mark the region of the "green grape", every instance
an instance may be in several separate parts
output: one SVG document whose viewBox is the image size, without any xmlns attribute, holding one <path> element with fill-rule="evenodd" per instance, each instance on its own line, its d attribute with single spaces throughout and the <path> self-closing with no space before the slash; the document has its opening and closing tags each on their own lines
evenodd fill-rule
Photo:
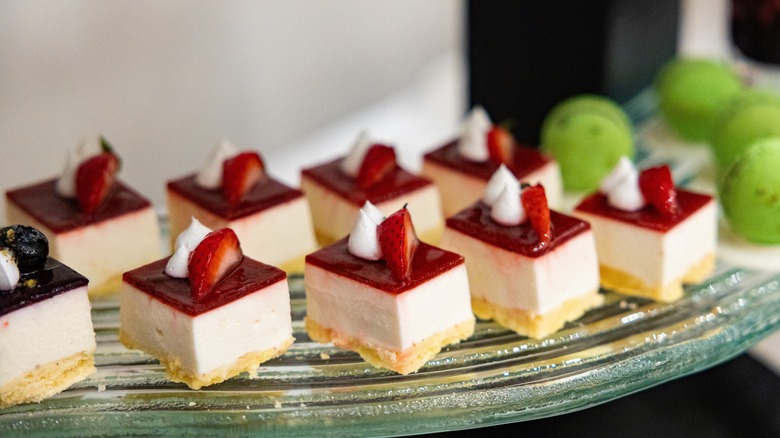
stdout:
<svg viewBox="0 0 780 438">
<path fill-rule="evenodd" d="M 771 244 L 780 244 L 780 137 L 773 137 L 757 141 L 734 160 L 722 179 L 720 186 L 720 197 L 724 213 L 732 229 L 743 238 L 754 243 Z"/>
<path fill-rule="evenodd" d="M 556 105 L 543 122 L 541 136 L 542 149 L 553 155 L 560 165 L 565 189 L 571 191 L 590 191 L 596 189 L 602 178 L 606 176 L 617 163 L 621 156 L 634 157 L 632 124 L 623 110 L 614 102 L 604 97 L 595 95 L 580 95 L 566 100 Z"/>
</svg>

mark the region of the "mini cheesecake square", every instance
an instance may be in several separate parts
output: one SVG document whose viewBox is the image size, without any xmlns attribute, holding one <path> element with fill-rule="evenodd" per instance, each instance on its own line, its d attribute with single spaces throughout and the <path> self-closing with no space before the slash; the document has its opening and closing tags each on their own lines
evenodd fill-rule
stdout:
<svg viewBox="0 0 780 438">
<path fill-rule="evenodd" d="M 717 235 L 717 213 L 715 201 L 709 196 L 677 189 L 677 199 L 680 210 L 674 217 L 666 217 L 649 205 L 636 212 L 627 212 L 610 206 L 605 195 L 598 193 L 585 198 L 575 209 L 574 214 L 591 223 L 595 237 L 600 266 L 602 287 L 625 294 L 648 298 L 663 302 L 675 301 L 683 295 L 682 284 L 701 282 L 714 270 Z"/>
<path fill-rule="evenodd" d="M 473 312 L 482 319 L 492 319 L 520 334 L 535 338 L 543 338 L 561 329 L 566 323 L 582 316 L 590 309 L 603 304 L 603 297 L 599 292 L 599 276 L 594 239 L 590 226 L 582 220 L 553 211 L 550 215 L 553 238 L 548 244 L 542 244 L 530 223 L 507 227 L 498 224 L 490 218 L 490 207 L 480 201 L 448 219 L 441 244 L 443 248 L 462 254 L 466 258 Z"/>
<path fill-rule="evenodd" d="M 115 183 L 102 208 L 92 216 L 83 214 L 76 200 L 62 197 L 55 191 L 56 179 L 46 181 L 6 192 L 8 222 L 29 225 L 37 228 L 48 237 L 51 255 L 90 279 L 89 293 L 92 298 L 118 292 L 122 273 L 137 266 L 148 263 L 159 258 L 161 254 L 160 234 L 158 218 L 149 201 L 119 181 Z"/>
<path fill-rule="evenodd" d="M 258 183 L 246 194 L 238 205 L 231 207 L 220 189 L 206 189 L 196 183 L 195 174 L 167 183 L 167 199 L 172 239 L 188 227 L 193 216 L 206 226 L 213 229 L 233 228 L 242 244 L 244 254 L 255 259 L 281 268 L 289 273 L 302 272 L 305 255 L 317 248 L 313 232 L 309 207 L 302 192 L 289 187 L 269 177 Z"/>
<path fill-rule="evenodd" d="M 398 281 L 391 273 L 384 261 L 371 261 L 358 258 L 349 253 L 346 238 L 307 256 L 304 276 L 307 307 L 306 327 L 311 339 L 323 343 L 331 342 L 338 347 L 358 352 L 370 364 L 406 374 L 416 371 L 439 352 L 444 346 L 464 340 L 473 334 L 475 322 L 470 306 L 467 276 L 463 256 L 420 242 L 412 259 L 410 277 L 405 281 Z"/>
<path fill-rule="evenodd" d="M 433 181 L 438 188 L 445 217 L 449 217 L 468 207 L 476 201 L 481 199 L 490 178 L 501 164 L 495 161 L 475 162 L 461 156 L 457 148 L 458 139 L 424 155 L 422 175 Z M 562 185 L 559 166 L 550 156 L 530 147 L 518 145 L 513 150 L 513 162 L 507 166 L 519 181 L 531 184 L 539 183 L 545 187 L 550 206 L 559 206 L 562 200 Z"/>
<path fill-rule="evenodd" d="M 184 383 L 193 389 L 221 382 L 244 372 L 253 372 L 261 363 L 283 354 L 293 342 L 289 293 L 285 271 L 244 256 L 240 265 L 217 284 L 215 289 L 206 298 L 196 302 L 192 297 L 189 280 L 170 277 L 164 272 L 168 259 L 162 259 L 124 274 L 120 297 L 120 340 L 127 348 L 142 350 L 158 359 L 165 368 L 171 380 Z"/>
<path fill-rule="evenodd" d="M 94 357 L 96 342 L 91 317 L 91 306 L 87 291 L 88 279 L 54 259 L 49 258 L 43 270 L 25 276 L 14 290 L 0 291 L 0 408 L 28 402 L 38 402 L 61 391 L 95 372 Z"/>
<path fill-rule="evenodd" d="M 415 229 L 421 240 L 434 243 L 438 241 L 443 230 L 444 219 L 441 212 L 439 193 L 434 185 L 430 180 L 413 174 L 399 167 L 394 169 L 378 183 L 364 189 L 358 188 L 355 179 L 345 174 L 341 169 L 342 158 L 324 164 L 303 170 L 301 178 L 301 188 L 306 195 L 310 205 L 316 234 L 319 242 L 324 245 L 332 243 L 349 234 L 360 210 L 366 201 L 372 202 L 386 217 L 405 205 L 412 214 Z"/>
</svg>

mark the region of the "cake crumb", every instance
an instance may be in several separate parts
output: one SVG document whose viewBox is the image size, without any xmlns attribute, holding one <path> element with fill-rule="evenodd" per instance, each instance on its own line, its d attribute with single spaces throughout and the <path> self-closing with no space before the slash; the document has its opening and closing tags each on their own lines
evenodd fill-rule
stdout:
<svg viewBox="0 0 780 438">
<path fill-rule="evenodd" d="M 99 384 L 97 387 L 97 391 L 100 392 L 105 392 L 107 387 L 106 386 L 105 384 Z"/>
<path fill-rule="evenodd" d="M 282 407 L 282 405 L 280 401 L 276 400 L 274 403 L 274 407 L 278 409 Z"/>
<path fill-rule="evenodd" d="M 321 352 L 320 354 L 320 358 L 323 360 L 328 360 L 332 357 L 330 355 L 324 352 Z"/>
<path fill-rule="evenodd" d="M 188 403 L 188 407 L 189 406 L 191 407 L 196 405 L 197 404 L 193 401 L 192 401 Z"/>
</svg>

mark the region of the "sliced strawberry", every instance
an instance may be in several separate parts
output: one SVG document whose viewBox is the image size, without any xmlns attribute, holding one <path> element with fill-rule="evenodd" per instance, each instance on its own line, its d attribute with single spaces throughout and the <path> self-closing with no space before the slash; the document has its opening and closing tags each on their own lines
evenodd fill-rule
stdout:
<svg viewBox="0 0 780 438">
<path fill-rule="evenodd" d="M 227 160 L 223 163 L 222 190 L 229 206 L 234 206 L 239 204 L 247 193 L 254 188 L 257 183 L 265 177 L 264 164 L 259 155 L 255 152 L 243 152 Z"/>
<path fill-rule="evenodd" d="M 404 207 L 391 215 L 378 225 L 377 229 L 377 233 L 381 250 L 386 263 L 395 277 L 400 280 L 408 279 L 411 273 L 411 262 L 415 251 L 419 243 L 411 221 L 411 217 L 405 205 Z"/>
<path fill-rule="evenodd" d="M 239 265 L 243 258 L 243 254 L 237 236 L 231 228 L 223 228 L 211 232 L 204 238 L 191 254 L 188 266 L 191 291 L 194 300 L 198 301 L 210 293 L 219 282 Z"/>
<path fill-rule="evenodd" d="M 511 167 L 515 145 L 515 140 L 510 131 L 498 125 L 494 125 L 487 135 L 487 145 L 490 158 L 493 161 L 504 164 Z"/>
<path fill-rule="evenodd" d="M 364 189 L 369 187 L 381 180 L 397 166 L 394 148 L 379 144 L 374 144 L 368 149 L 362 162 L 356 180 L 356 182 L 359 188 Z"/>
<path fill-rule="evenodd" d="M 84 214 L 91 215 L 97 212 L 103 203 L 113 186 L 119 167 L 119 160 L 112 152 L 104 152 L 86 160 L 78 167 L 76 177 L 76 193 L 79 205 Z"/>
<path fill-rule="evenodd" d="M 669 167 L 667 165 L 663 165 L 646 169 L 639 174 L 639 186 L 642 193 L 646 200 L 665 216 L 673 216 L 677 214 L 679 209 L 677 201 L 677 194 Z"/>
<path fill-rule="evenodd" d="M 530 221 L 532 226 L 539 237 L 540 242 L 546 244 L 550 242 L 552 238 L 552 234 L 550 218 L 550 212 L 543 186 L 539 184 L 522 189 L 521 197 L 521 201 Z"/>
</svg>

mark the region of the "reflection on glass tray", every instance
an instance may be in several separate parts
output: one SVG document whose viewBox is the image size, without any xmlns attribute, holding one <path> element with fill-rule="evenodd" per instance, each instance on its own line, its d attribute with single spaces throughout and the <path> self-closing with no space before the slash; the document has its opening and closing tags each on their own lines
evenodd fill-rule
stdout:
<svg viewBox="0 0 780 438">
<path fill-rule="evenodd" d="M 322 435 L 398 435 L 460 429 L 540 418 L 586 408 L 707 368 L 737 355 L 780 326 L 780 273 L 743 269 L 721 260 L 715 273 L 705 283 L 687 288 L 685 299 L 670 305 L 623 297 L 605 291 L 606 304 L 550 338 L 537 341 L 523 338 L 490 322 L 479 322 L 473 337 L 444 351 L 415 374 L 404 376 L 370 367 L 355 354 L 310 341 L 303 327 L 305 300 L 302 277 L 290 278 L 296 342 L 284 356 L 262 365 L 254 376 L 245 375 L 196 392 L 166 380 L 161 366 L 146 354 L 125 349 L 117 340 L 119 304 L 114 299 L 95 303 L 92 313 L 98 340 L 96 375 L 41 403 L 0 410 L 0 436 L 35 435 L 80 436 L 110 434 L 137 435 L 213 435 L 272 434 L 281 436 Z M 663 157 L 672 163 L 677 181 L 690 179 L 686 172 L 700 171 L 683 158 Z M 652 163 L 658 157 L 651 152 L 643 154 L 642 162 Z"/>
</svg>

